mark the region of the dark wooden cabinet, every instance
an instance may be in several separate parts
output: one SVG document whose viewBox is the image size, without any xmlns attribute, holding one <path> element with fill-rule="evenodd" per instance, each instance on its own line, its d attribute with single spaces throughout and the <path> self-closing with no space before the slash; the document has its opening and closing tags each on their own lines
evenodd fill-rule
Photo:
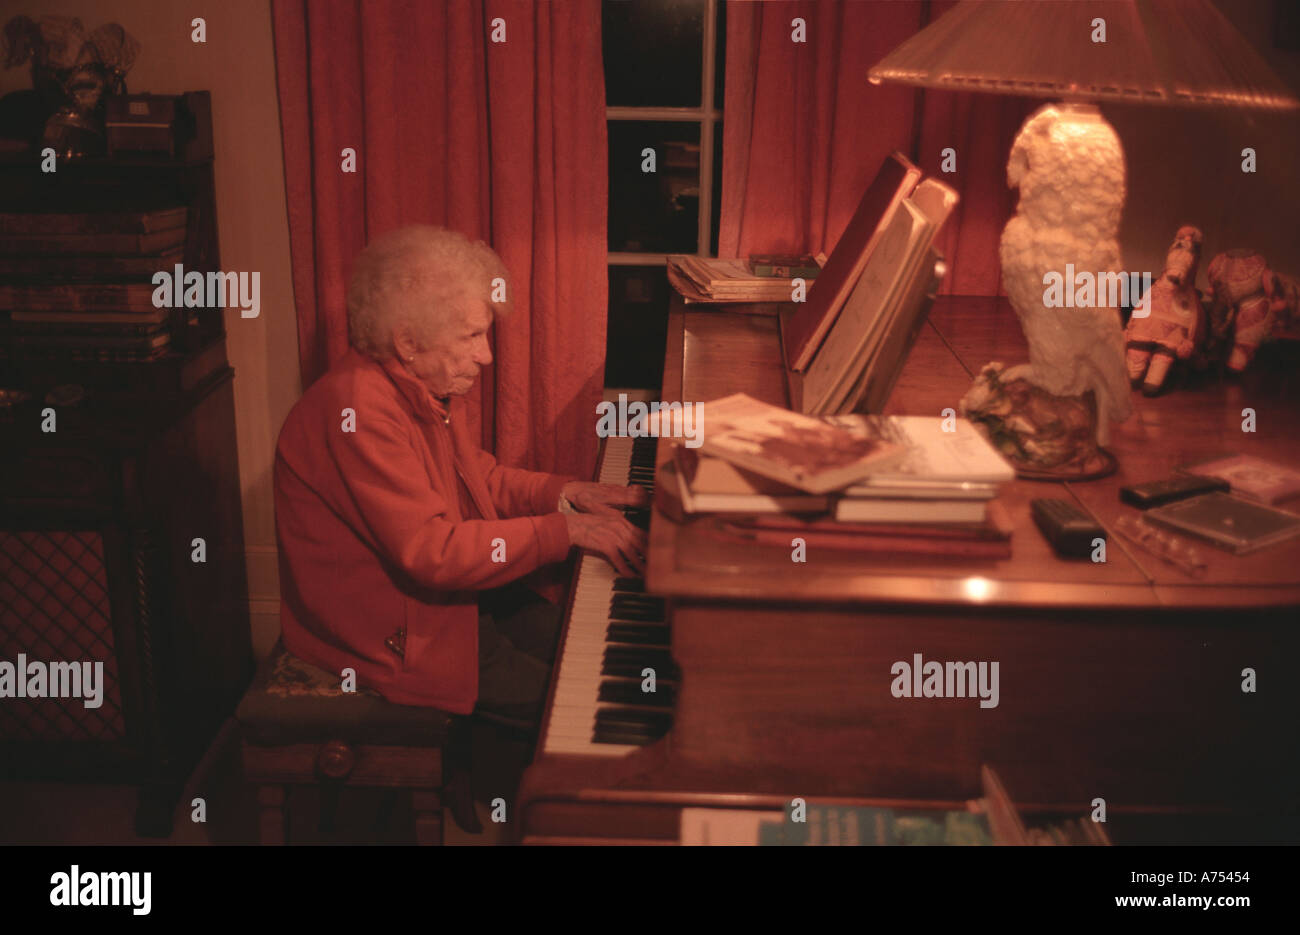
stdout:
<svg viewBox="0 0 1300 935">
<path fill-rule="evenodd" d="M 149 362 L 121 363 L 25 358 L 13 350 L 0 356 L 0 389 L 23 391 L 29 398 L 0 411 L 0 661 L 97 661 L 105 664 L 102 704 L 87 708 L 82 698 L 0 698 L 0 779 L 51 778 L 140 784 L 139 833 L 168 835 L 177 794 L 251 679 L 252 663 L 234 410 L 233 372 L 226 358 L 221 308 L 204 308 L 191 323 L 172 316 L 172 345 L 166 356 Z M 207 146 L 182 148 L 180 158 L 93 159 L 59 166 L 58 173 L 40 174 L 36 157 L 5 157 L 0 166 L 0 200 L 7 204 L 43 191 L 60 202 L 81 201 L 89 212 L 102 200 L 178 201 L 189 207 L 184 258 L 186 269 L 219 269 L 210 141 Z M 80 386 L 84 396 L 74 405 L 46 400 L 54 386 Z M 56 431 L 42 430 L 52 409 Z"/>
</svg>

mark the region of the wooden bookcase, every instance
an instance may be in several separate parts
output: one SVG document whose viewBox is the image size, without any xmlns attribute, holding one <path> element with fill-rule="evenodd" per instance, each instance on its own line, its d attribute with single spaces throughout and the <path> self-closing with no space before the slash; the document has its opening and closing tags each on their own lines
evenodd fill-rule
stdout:
<svg viewBox="0 0 1300 935">
<path fill-rule="evenodd" d="M 203 308 L 192 325 L 178 309 L 171 318 L 172 342 L 166 356 L 143 364 L 29 359 L 13 354 L 0 355 L 0 388 L 27 392 L 30 398 L 0 412 L 0 659 L 104 661 L 105 688 L 102 706 L 90 710 L 78 699 L 0 699 L 0 780 L 41 778 L 139 784 L 138 833 L 166 837 L 183 784 L 251 680 L 253 671 L 234 414 L 233 371 L 227 362 L 222 308 Z M 11 204 L 41 193 L 62 203 L 74 198 L 92 212 L 99 203 L 175 201 L 189 207 L 183 262 L 186 270 L 219 270 L 210 116 L 205 91 L 178 100 L 194 119 L 176 157 L 103 158 L 61 162 L 56 173 L 41 173 L 37 153 L 0 159 L 0 203 Z M 81 387 L 85 396 L 74 405 L 54 405 L 45 399 L 52 388 L 70 383 Z M 55 411 L 56 431 L 42 431 L 45 409 Z M 204 539 L 207 561 L 194 562 L 195 539 Z"/>
</svg>

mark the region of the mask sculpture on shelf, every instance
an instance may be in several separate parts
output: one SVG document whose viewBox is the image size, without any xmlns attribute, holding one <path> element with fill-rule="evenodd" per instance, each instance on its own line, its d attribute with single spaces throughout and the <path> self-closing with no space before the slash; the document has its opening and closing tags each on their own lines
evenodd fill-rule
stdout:
<svg viewBox="0 0 1300 935">
<path fill-rule="evenodd" d="M 87 33 L 79 18 L 47 14 L 36 21 L 18 15 L 7 22 L 0 35 L 5 68 L 31 63 L 33 87 L 47 116 L 39 140 L 40 148 L 50 147 L 61 157 L 102 155 L 106 149 L 104 98 L 111 94 L 125 93 L 125 77 L 139 53 L 140 44 L 117 23 L 105 24 Z"/>
<path fill-rule="evenodd" d="M 1136 306 L 1126 329 L 1127 346 L 1126 359 L 1128 377 L 1133 387 L 1141 386 L 1145 396 L 1156 396 L 1165 385 L 1171 366 L 1175 360 L 1187 362 L 1197 357 L 1207 335 L 1207 325 L 1200 294 L 1194 284 L 1203 240 L 1202 232 L 1192 225 L 1179 228 L 1167 254 L 1163 273 Z"/>
<path fill-rule="evenodd" d="M 1210 263 L 1208 273 L 1213 297 L 1210 315 L 1210 343 L 1219 356 L 1226 356 L 1227 369 L 1238 374 L 1247 368 L 1260 345 L 1300 320 L 1300 289 L 1295 281 L 1268 269 L 1264 258 L 1251 250 L 1239 249 L 1219 254 Z"/>
<path fill-rule="evenodd" d="M 1123 421 L 1131 412 L 1123 335 L 1117 303 L 1099 284 L 1062 308 L 1045 288 L 1052 277 L 1072 290 L 1071 270 L 1086 274 L 1094 283 L 1119 282 L 1121 268 L 1118 229 L 1125 196 L 1124 156 L 1118 136 L 1094 106 L 1055 103 L 1039 109 L 1025 122 L 1012 148 L 1007 171 L 1009 185 L 1021 191 L 1017 211 L 1005 227 L 1000 244 L 1003 284 L 1029 344 L 1029 363 L 1008 368 L 997 362 L 987 364 L 959 405 L 963 413 L 983 426 L 992 441 L 1022 476 L 1067 479 L 1098 477 L 1114 472 L 1117 462 L 1104 448 L 1111 420 Z"/>
</svg>

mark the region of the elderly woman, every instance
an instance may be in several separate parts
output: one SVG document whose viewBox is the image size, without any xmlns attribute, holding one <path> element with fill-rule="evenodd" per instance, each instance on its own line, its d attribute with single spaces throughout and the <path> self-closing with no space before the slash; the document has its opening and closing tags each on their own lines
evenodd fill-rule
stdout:
<svg viewBox="0 0 1300 935">
<path fill-rule="evenodd" d="M 531 721 L 545 694 L 559 619 L 558 610 L 514 582 L 545 564 L 562 561 L 573 545 L 604 555 L 623 576 L 641 572 L 644 537 L 615 507 L 645 505 L 644 491 L 505 467 L 473 442 L 462 399 L 492 357 L 487 336 L 494 319 L 504 313 L 504 265 L 491 248 L 449 231 L 418 225 L 377 237 L 360 255 L 347 292 L 350 351 L 308 389 L 287 418 L 279 438 L 273 473 L 281 574 L 283 639 L 288 652 L 335 673 L 351 666 L 360 685 L 373 687 L 391 701 L 468 713 L 478 707 Z M 584 512 L 561 511 L 562 499 Z"/>
</svg>

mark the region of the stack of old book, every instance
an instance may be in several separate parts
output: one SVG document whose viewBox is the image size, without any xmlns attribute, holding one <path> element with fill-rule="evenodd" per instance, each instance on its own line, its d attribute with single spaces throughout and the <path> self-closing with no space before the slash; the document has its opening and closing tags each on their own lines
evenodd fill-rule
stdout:
<svg viewBox="0 0 1300 935">
<path fill-rule="evenodd" d="M 778 264 L 764 263 L 754 264 L 743 259 L 717 259 L 688 255 L 673 255 L 668 257 L 667 268 L 669 281 L 686 302 L 711 303 L 767 303 L 790 302 L 795 292 L 794 280 L 783 273 L 802 271 Z M 807 282 L 816 277 L 799 276 Z"/>
<path fill-rule="evenodd" d="M 969 421 L 921 416 L 850 415 L 817 417 L 800 414 L 738 394 L 703 404 L 698 448 L 679 445 L 673 454 L 676 485 L 683 515 L 712 515 L 722 533 L 752 542 L 789 546 L 793 536 L 802 537 L 808 546 L 861 552 L 1001 558 L 1010 556 L 1010 527 L 996 499 L 1002 485 L 1014 478 L 1014 471 Z"/>
<path fill-rule="evenodd" d="M 9 204 L 0 214 L 0 316 L 4 317 L 0 349 L 20 358 L 128 361 L 151 360 L 167 353 L 170 342 L 170 308 L 154 303 L 153 275 L 160 270 L 170 273 L 182 260 L 188 212 L 184 206 L 163 205 L 144 210 L 122 206 L 120 210 L 62 211 L 44 205 L 42 210 L 25 210 Z"/>
<path fill-rule="evenodd" d="M 952 808 L 952 804 L 912 800 L 906 807 L 884 798 L 869 806 L 796 799 L 784 812 L 736 808 L 684 808 L 680 817 L 680 838 L 682 845 L 763 846 L 1022 846 L 1029 845 L 1112 846 L 1104 825 L 1091 818 L 1059 813 L 1051 824 L 1027 825 L 993 769 L 988 764 L 981 768 L 984 797 L 966 801 L 961 808 Z"/>
</svg>

